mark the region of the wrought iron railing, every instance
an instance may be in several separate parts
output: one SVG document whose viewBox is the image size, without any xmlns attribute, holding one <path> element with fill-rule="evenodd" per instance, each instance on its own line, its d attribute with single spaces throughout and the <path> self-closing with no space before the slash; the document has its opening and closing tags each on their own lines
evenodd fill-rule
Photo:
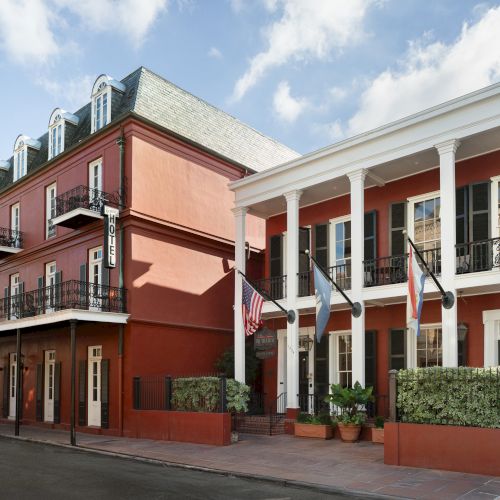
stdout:
<svg viewBox="0 0 500 500">
<path fill-rule="evenodd" d="M 341 289 L 346 290 L 351 289 L 351 264 L 349 263 L 329 267 L 327 270 L 328 274 L 337 284 Z M 298 297 L 304 297 L 314 295 L 314 279 L 312 270 L 301 272 L 298 273 Z"/>
<path fill-rule="evenodd" d="M 287 279 L 286 275 L 263 279 L 257 280 L 256 279 L 255 283 L 259 290 L 262 290 L 268 294 L 272 299 L 277 300 L 282 299 L 286 297 L 286 289 Z"/>
<path fill-rule="evenodd" d="M 247 414 L 252 415 L 260 415 L 265 413 L 265 403 L 266 393 L 251 391 L 249 396 L 248 409 Z"/>
<path fill-rule="evenodd" d="M 6 228 L 0 228 L 0 247 L 18 248 L 19 249 L 23 248 L 23 233 L 19 231 Z"/>
<path fill-rule="evenodd" d="M 17 319 L 35 316 L 51 312 L 68 309 L 91 310 L 96 311 L 126 313 L 126 289 L 73 280 L 69 280 L 49 286 L 7 297 L 0 301 L 0 320 Z"/>
<path fill-rule="evenodd" d="M 366 287 L 402 283 L 407 281 L 408 273 L 408 254 L 403 255 L 382 257 L 374 259 L 364 260 L 364 281 Z M 429 268 L 434 274 L 441 274 L 441 248 L 435 248 L 420 251 Z M 422 265 L 422 270 L 425 271 Z"/>
<path fill-rule="evenodd" d="M 119 205 L 120 202 L 118 194 L 114 193 L 108 193 L 82 185 L 80 185 L 56 197 L 56 211 L 55 218 L 80 208 L 91 210 L 98 213 L 101 213 L 104 204 Z"/>
<path fill-rule="evenodd" d="M 318 394 L 298 394 L 299 407 L 303 413 L 304 412 L 316 415 L 322 413 L 330 413 L 330 404 L 325 401 L 325 394 L 322 395 Z"/>
<path fill-rule="evenodd" d="M 496 267 L 500 267 L 500 238 L 495 238 L 491 239 L 483 240 L 462 244 L 456 245 L 456 270 L 457 274 L 462 274 L 474 272 L 488 271 Z"/>
</svg>

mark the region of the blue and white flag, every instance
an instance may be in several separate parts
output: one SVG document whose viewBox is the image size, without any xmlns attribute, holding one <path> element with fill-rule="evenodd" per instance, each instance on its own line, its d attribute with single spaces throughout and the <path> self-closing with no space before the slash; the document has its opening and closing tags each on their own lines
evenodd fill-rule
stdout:
<svg viewBox="0 0 500 500">
<path fill-rule="evenodd" d="M 330 283 L 316 264 L 313 261 L 314 279 L 316 306 L 316 337 L 318 344 L 321 340 L 321 338 L 326 327 L 330 316 L 330 307 L 331 287 Z"/>
</svg>

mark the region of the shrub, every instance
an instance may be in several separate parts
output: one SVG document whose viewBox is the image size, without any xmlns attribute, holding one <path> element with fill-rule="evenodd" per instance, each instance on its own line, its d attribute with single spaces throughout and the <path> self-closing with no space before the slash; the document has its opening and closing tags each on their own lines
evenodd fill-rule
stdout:
<svg viewBox="0 0 500 500">
<path fill-rule="evenodd" d="M 331 416 L 327 413 L 321 413 L 317 415 L 312 415 L 308 413 L 302 412 L 297 417 L 297 423 L 309 424 L 318 425 L 333 425 Z"/>
<path fill-rule="evenodd" d="M 256 377 L 260 361 L 256 356 L 255 351 L 252 344 L 248 343 L 245 348 L 245 369 L 246 383 L 249 384 L 253 383 Z M 229 379 L 234 377 L 234 347 L 230 347 L 216 360 L 215 367 L 218 372 L 225 375 Z"/>
<path fill-rule="evenodd" d="M 233 379 L 227 379 L 226 388 L 227 410 L 231 412 L 244 412 L 248 411 L 248 404 L 250 397 L 250 387 L 237 381 Z"/>
<path fill-rule="evenodd" d="M 384 427 L 384 417 L 380 416 L 377 416 L 375 419 L 375 427 L 378 428 L 383 429 Z"/>
<path fill-rule="evenodd" d="M 448 368 L 435 367 L 418 369 L 400 370 L 397 375 L 398 387 L 397 406 L 399 410 L 401 421 L 406 422 L 500 428 L 500 372 L 498 368 Z"/>
<path fill-rule="evenodd" d="M 373 387 L 369 387 L 363 388 L 357 381 L 352 388 L 348 387 L 343 387 L 339 384 L 331 384 L 331 393 L 325 397 L 325 401 L 331 403 L 340 409 L 340 414 L 337 418 L 338 422 L 345 424 L 362 424 L 365 419 L 365 414 L 360 411 L 370 402 L 375 399 L 372 395 Z"/>
</svg>

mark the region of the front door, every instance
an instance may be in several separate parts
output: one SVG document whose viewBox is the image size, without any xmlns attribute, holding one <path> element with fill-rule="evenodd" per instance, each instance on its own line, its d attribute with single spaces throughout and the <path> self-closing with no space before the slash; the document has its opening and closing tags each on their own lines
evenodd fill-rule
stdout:
<svg viewBox="0 0 500 500">
<path fill-rule="evenodd" d="M 309 411 L 309 351 L 300 351 L 299 354 L 299 404 L 301 411 Z"/>
<path fill-rule="evenodd" d="M 89 255 L 89 305 L 91 310 L 101 310 L 101 299 L 102 293 L 101 289 L 102 279 L 102 247 L 98 247 L 90 250 Z"/>
<path fill-rule="evenodd" d="M 88 349 L 88 425 L 100 427 L 101 425 L 101 370 L 102 350 L 102 346 L 90 346 Z"/>
<path fill-rule="evenodd" d="M 44 420 L 47 422 L 54 422 L 54 391 L 55 369 L 55 350 L 50 351 L 45 351 L 45 364 L 44 371 L 45 375 L 44 388 Z"/>
<path fill-rule="evenodd" d="M 11 353 L 9 357 L 9 414 L 8 419 L 15 419 L 16 413 L 16 384 L 17 356 L 15 353 Z"/>
</svg>

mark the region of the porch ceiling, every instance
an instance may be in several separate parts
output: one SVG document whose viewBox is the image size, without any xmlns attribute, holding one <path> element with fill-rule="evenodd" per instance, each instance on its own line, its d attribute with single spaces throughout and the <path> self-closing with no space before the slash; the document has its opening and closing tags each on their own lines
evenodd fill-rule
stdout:
<svg viewBox="0 0 500 500">
<path fill-rule="evenodd" d="M 374 166 L 368 171 L 387 183 L 435 168 L 439 167 L 439 157 L 436 149 L 432 148 L 423 151 Z M 456 154 L 457 162 L 476 156 L 500 149 L 500 126 L 478 134 L 472 135 L 462 140 Z M 350 184 L 347 176 L 343 175 L 337 178 L 324 182 L 319 183 L 305 190 L 300 200 L 300 207 L 311 205 L 323 201 L 348 194 L 350 190 Z M 253 204 L 249 207 L 253 214 L 266 218 L 286 212 L 286 201 L 283 195 Z M 365 181 L 366 189 L 376 186 L 377 182 L 368 175 Z"/>
</svg>

